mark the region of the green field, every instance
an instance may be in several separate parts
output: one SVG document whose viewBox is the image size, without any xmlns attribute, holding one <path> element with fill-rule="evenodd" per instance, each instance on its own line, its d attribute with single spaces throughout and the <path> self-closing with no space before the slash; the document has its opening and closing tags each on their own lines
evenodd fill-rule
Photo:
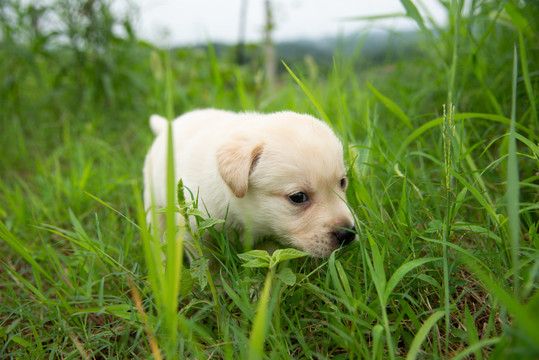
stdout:
<svg viewBox="0 0 539 360">
<path fill-rule="evenodd" d="M 417 12 L 416 3 L 400 0 L 420 29 L 414 40 L 394 32 L 390 37 L 391 47 L 375 60 L 367 57 L 362 35 L 353 49 L 337 46 L 332 63 L 318 62 L 316 57 L 297 57 L 280 64 L 277 82 L 270 87 L 263 75 L 263 50 L 254 44 L 247 47 L 249 62 L 237 66 L 232 48 L 217 51 L 210 45 L 203 48 L 161 49 L 138 40 L 129 18 L 121 18 L 110 11 L 110 1 L 52 1 L 38 5 L 18 0 L 0 2 L 0 358 L 19 359 L 244 359 L 332 358 L 349 359 L 539 359 L 539 117 L 539 4 L 535 1 L 440 1 L 447 8 L 448 26 L 441 28 Z M 325 260 L 297 257 L 287 249 L 271 259 L 244 252 L 235 233 L 215 231 L 205 220 L 195 237 L 208 230 L 216 239 L 217 249 L 205 249 L 205 256 L 184 270 L 178 260 L 161 264 L 162 250 L 173 260 L 176 246 L 163 247 L 146 230 L 141 202 L 143 158 L 153 139 L 147 120 L 152 113 L 173 117 L 195 108 L 268 112 L 286 110 L 309 113 L 330 123 L 344 143 L 350 181 L 348 200 L 357 217 L 358 240 Z M 181 203 L 185 216 L 198 216 L 193 204 Z M 214 256 L 220 264 L 218 271 L 207 271 L 207 259 Z M 59 25 L 54 28 L 42 25 L 53 19 Z"/>
</svg>

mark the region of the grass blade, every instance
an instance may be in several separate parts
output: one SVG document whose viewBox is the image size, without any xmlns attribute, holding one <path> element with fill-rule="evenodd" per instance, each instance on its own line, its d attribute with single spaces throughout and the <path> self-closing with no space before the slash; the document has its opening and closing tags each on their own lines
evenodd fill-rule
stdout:
<svg viewBox="0 0 539 360">
<path fill-rule="evenodd" d="M 468 190 L 485 209 L 490 216 L 494 223 L 500 224 L 500 220 L 498 215 L 491 205 L 488 202 L 482 194 L 470 183 L 462 176 L 458 173 L 452 170 L 451 169 L 451 174 L 463 185 L 468 189 Z"/>
<path fill-rule="evenodd" d="M 527 92 L 531 109 L 531 119 L 534 123 L 533 125 L 536 129 L 539 124 L 537 114 L 536 102 L 535 93 L 530 79 L 530 75 L 528 67 L 528 63 L 523 35 L 521 30 L 519 30 L 519 52 L 521 60 L 521 65 L 525 87 Z"/>
<path fill-rule="evenodd" d="M 400 0 L 401 4 L 405 7 L 407 17 L 408 17 L 414 20 L 422 30 L 427 30 L 422 17 L 414 4 L 409 0 Z"/>
<path fill-rule="evenodd" d="M 415 130 L 403 140 L 395 158 L 399 159 L 401 155 L 409 144 L 418 138 L 428 130 L 439 127 L 444 121 L 443 116 L 438 118 L 434 119 L 427 122 Z M 486 120 L 507 125 L 510 125 L 511 121 L 509 118 L 502 116 L 493 114 L 473 113 L 459 113 L 454 116 L 454 121 L 475 120 Z M 527 136 L 537 141 L 539 140 L 538 134 L 536 134 L 529 128 L 517 123 L 515 126 L 520 130 L 526 133 Z"/>
<path fill-rule="evenodd" d="M 166 207 L 165 212 L 166 228 L 165 235 L 167 250 L 167 258 L 165 274 L 165 287 L 160 289 L 163 294 L 163 314 L 168 327 L 169 345 L 167 349 L 170 355 L 175 353 L 177 334 L 178 336 L 178 322 L 177 305 L 181 280 L 182 270 L 183 242 L 184 230 L 180 223 L 176 225 L 176 185 L 175 180 L 172 121 L 173 117 L 173 78 L 170 60 L 170 54 L 168 51 L 165 58 L 166 70 L 166 83 L 167 101 L 168 133 L 166 165 Z M 181 223 L 181 217 L 179 221 Z"/>
<path fill-rule="evenodd" d="M 367 84 L 369 88 L 374 94 L 384 105 L 390 111 L 409 128 L 413 129 L 410 119 L 398 105 L 388 98 L 382 94 L 375 88 L 371 84 Z"/>
<path fill-rule="evenodd" d="M 513 274 L 514 283 L 513 287 L 517 298 L 520 291 L 519 282 L 519 253 L 520 249 L 519 238 L 520 229 L 519 210 L 519 181 L 516 144 L 516 132 L 515 128 L 516 118 L 517 75 L 518 71 L 518 59 L 516 45 L 514 51 L 513 71 L 511 119 L 508 143 L 507 174 L 506 189 L 507 211 L 511 249 Z"/>
<path fill-rule="evenodd" d="M 382 313 L 382 322 L 385 330 L 388 349 L 390 359 L 395 359 L 395 348 L 391 334 L 388 316 L 386 311 L 385 294 L 386 284 L 387 282 L 384 268 L 383 259 L 378 248 L 376 242 L 370 232 L 366 229 L 366 233 L 371 247 L 373 261 L 372 262 L 368 256 L 364 256 L 375 286 L 380 302 L 380 309 Z"/>
<path fill-rule="evenodd" d="M 469 308 L 466 303 L 465 308 L 465 322 L 466 328 L 468 332 L 468 342 L 470 346 L 469 348 L 474 348 L 474 347 L 478 342 L 479 344 L 479 339 L 478 332 L 475 326 L 474 320 L 469 310 Z M 475 356 L 477 360 L 481 360 L 482 359 L 482 355 L 480 350 L 476 350 L 478 351 L 473 351 Z"/>
<path fill-rule="evenodd" d="M 444 316 L 445 312 L 446 311 L 442 310 L 434 313 L 428 318 L 418 331 L 413 340 L 407 355 L 406 360 L 417 359 L 419 355 L 419 351 L 422 343 L 423 343 L 431 329 L 436 323 L 439 320 Z"/>
<path fill-rule="evenodd" d="M 539 333 L 537 330 L 537 325 L 539 322 L 539 314 L 536 308 L 539 298 L 539 293 L 536 293 L 533 298 L 529 301 L 529 306 L 524 306 L 517 297 L 494 280 L 480 268 L 470 259 L 469 259 L 466 264 L 481 281 L 485 289 L 507 309 L 516 322 L 515 326 L 523 330 L 523 331 L 535 344 L 539 344 Z"/>
<path fill-rule="evenodd" d="M 0 238 L 3 240 L 25 260 L 35 269 L 39 271 L 39 273 L 45 276 L 51 283 L 55 283 L 51 276 L 35 261 L 32 255 L 29 250 L 25 247 L 23 243 L 8 230 L 4 223 L 0 219 Z"/>
<path fill-rule="evenodd" d="M 301 88 L 308 97 L 319 112 L 323 119 L 328 125 L 332 126 L 332 122 L 331 122 L 319 103 L 314 97 L 312 94 L 303 83 L 287 65 L 283 60 L 283 64 L 287 70 L 296 82 Z"/>
<path fill-rule="evenodd" d="M 384 296 L 384 300 L 387 304 L 389 297 L 397 285 L 400 280 L 408 273 L 412 270 L 420 266 L 430 262 L 437 261 L 441 260 L 441 258 L 424 258 L 420 259 L 416 259 L 405 263 L 398 268 L 393 274 L 387 283 L 385 290 Z"/>
<path fill-rule="evenodd" d="M 269 322 L 271 316 L 272 310 L 268 307 L 273 280 L 275 273 L 275 267 L 269 269 L 268 273 L 265 280 L 262 294 L 259 300 L 255 317 L 250 335 L 249 344 L 249 354 L 248 358 L 251 360 L 260 359 L 263 354 L 263 347 Z"/>
<path fill-rule="evenodd" d="M 467 359 L 471 354 L 480 354 L 481 352 L 481 348 L 494 345 L 500 342 L 501 338 L 500 337 L 496 337 L 496 338 L 485 339 L 477 342 L 467 348 L 452 358 L 452 360 L 456 360 Z M 481 359 L 481 357 L 477 357 L 477 355 L 476 355 L 476 359 Z"/>
</svg>

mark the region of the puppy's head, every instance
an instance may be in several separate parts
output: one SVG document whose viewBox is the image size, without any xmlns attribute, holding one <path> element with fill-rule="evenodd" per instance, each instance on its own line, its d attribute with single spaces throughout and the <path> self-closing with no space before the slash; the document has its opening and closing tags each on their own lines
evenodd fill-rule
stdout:
<svg viewBox="0 0 539 360">
<path fill-rule="evenodd" d="M 234 195 L 229 215 L 240 218 L 241 223 L 250 222 L 255 236 L 273 236 L 286 244 L 307 252 L 316 257 L 327 257 L 336 249 L 352 241 L 355 237 L 354 219 L 347 205 L 345 192 L 348 184 L 343 158 L 342 145 L 328 126 L 313 117 L 286 112 L 269 115 L 262 121 L 257 121 L 247 129 L 240 130 L 220 146 L 217 152 L 217 161 L 219 173 Z"/>
</svg>

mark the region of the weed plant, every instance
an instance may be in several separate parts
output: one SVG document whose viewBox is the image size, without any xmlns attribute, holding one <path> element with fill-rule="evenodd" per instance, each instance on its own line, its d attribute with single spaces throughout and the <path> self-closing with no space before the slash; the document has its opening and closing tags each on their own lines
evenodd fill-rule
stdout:
<svg viewBox="0 0 539 360">
<path fill-rule="evenodd" d="M 382 63 L 365 65 L 360 41 L 352 57 L 336 52 L 332 68 L 321 68 L 313 58 L 282 65 L 277 87 L 268 91 L 258 61 L 236 66 L 227 53 L 217 56 L 210 43 L 206 49 L 161 50 L 137 40 L 129 19 L 112 14 L 109 1 L 55 1 L 39 4 L 17 0 L 4 0 L 0 5 L 0 304 L 0 358 L 34 359 L 71 358 L 97 359 L 108 358 L 217 358 L 466 359 L 535 359 L 539 357 L 538 229 L 539 225 L 539 122 L 537 116 L 539 9 L 534 1 L 444 1 L 449 23 L 443 28 L 417 10 L 418 3 L 402 0 L 407 17 L 415 21 L 420 32 L 413 53 L 390 52 Z M 349 171 L 349 203 L 357 218 L 358 240 L 325 260 L 312 259 L 297 251 L 285 248 L 272 255 L 241 246 L 236 233 L 217 230 L 224 219 L 202 219 L 203 209 L 193 188 L 194 202 L 182 197 L 173 182 L 169 183 L 167 246 L 162 246 L 157 233 L 147 230 L 141 198 L 141 165 L 152 138 L 148 123 L 149 114 L 160 113 L 170 118 L 192 109 L 205 107 L 266 112 L 286 109 L 314 114 L 330 124 L 343 140 Z M 187 231 L 196 241 L 207 231 L 217 240 L 215 248 L 195 247 L 203 256 L 186 267 L 181 242 Z M 199 229 L 172 225 L 177 210 L 185 218 L 196 217 Z M 208 269 L 210 256 L 219 264 L 215 271 Z"/>
</svg>

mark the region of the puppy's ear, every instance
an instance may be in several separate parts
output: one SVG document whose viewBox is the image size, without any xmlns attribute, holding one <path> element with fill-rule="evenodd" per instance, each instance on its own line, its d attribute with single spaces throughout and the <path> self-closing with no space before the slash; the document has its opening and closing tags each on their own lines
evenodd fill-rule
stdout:
<svg viewBox="0 0 539 360">
<path fill-rule="evenodd" d="M 242 198 L 246 195 L 248 187 L 248 179 L 251 172 L 252 172 L 263 149 L 263 143 L 252 140 L 245 137 L 241 137 L 225 143 L 219 147 L 216 154 L 218 170 L 222 178 L 236 197 Z"/>
</svg>

